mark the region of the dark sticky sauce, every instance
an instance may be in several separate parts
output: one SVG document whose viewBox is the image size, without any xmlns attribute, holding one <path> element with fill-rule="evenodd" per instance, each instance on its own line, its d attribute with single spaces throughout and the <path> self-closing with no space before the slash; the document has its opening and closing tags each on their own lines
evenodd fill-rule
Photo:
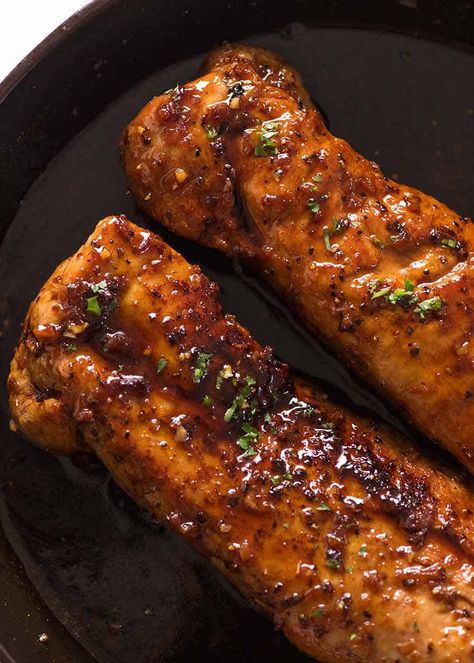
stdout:
<svg viewBox="0 0 474 663">
<path fill-rule="evenodd" d="M 59 461 L 23 442 L 7 430 L 6 397 L 3 385 L 2 402 L 4 410 L 0 467 L 3 500 L 1 505 L 2 525 L 29 575 L 52 610 L 82 644 L 98 661 L 180 661 L 305 660 L 262 618 L 255 614 L 212 566 L 171 533 L 139 511 L 115 485 L 101 465 L 89 459 Z M 279 302 L 248 274 L 236 273 L 226 258 L 170 236 L 139 213 L 128 195 L 118 160 L 117 142 L 122 128 L 151 96 L 176 84 L 194 78 L 201 60 L 200 56 L 158 73 L 118 100 L 62 151 L 32 187 L 19 210 L 0 251 L 1 305 L 6 311 L 1 371 L 4 386 L 8 364 L 27 305 L 61 259 L 75 251 L 102 216 L 123 212 L 140 225 L 151 227 L 220 284 L 223 309 L 234 314 L 261 342 L 270 344 L 281 358 L 325 385 L 334 397 L 389 420 L 402 429 L 404 424 L 395 418 L 380 401 L 359 384 L 305 332 Z M 277 50 L 302 71 L 307 86 L 331 122 L 331 131 L 348 139 L 367 156 L 378 161 L 388 173 L 432 193 L 462 213 L 472 215 L 472 173 L 474 169 L 474 151 L 465 137 L 472 134 L 474 89 L 464 83 L 474 79 L 474 58 L 469 54 L 432 43 L 392 34 L 341 30 L 308 30 L 298 26 L 279 34 L 248 40 Z"/>
</svg>

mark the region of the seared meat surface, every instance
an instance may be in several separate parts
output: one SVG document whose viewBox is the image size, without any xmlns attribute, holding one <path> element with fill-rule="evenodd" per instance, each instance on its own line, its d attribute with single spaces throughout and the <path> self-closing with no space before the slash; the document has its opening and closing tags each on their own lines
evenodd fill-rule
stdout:
<svg viewBox="0 0 474 663">
<path fill-rule="evenodd" d="M 377 165 L 359 155 L 344 141 L 331 135 L 307 96 L 296 73 L 268 51 L 241 46 L 226 46 L 211 55 L 204 76 L 152 100 L 127 127 L 122 142 L 123 161 L 131 190 L 141 207 L 171 230 L 229 254 L 244 255 L 287 300 L 308 327 L 422 431 L 455 454 L 472 472 L 474 468 L 474 345 L 472 341 L 474 296 L 473 271 L 474 225 L 431 197 L 384 177 Z"/>
<path fill-rule="evenodd" d="M 8 380 L 13 424 L 33 441 L 55 453 L 93 452 L 107 465 L 119 485 L 143 507 L 165 521 L 218 566 L 256 607 L 266 613 L 297 647 L 321 661 L 472 661 L 473 642 L 474 500 L 469 485 L 425 458 L 409 443 L 377 423 L 364 421 L 333 404 L 310 385 L 297 380 L 231 316 L 224 316 L 217 300 L 217 287 L 156 236 L 119 217 L 104 219 L 81 249 L 57 268 L 29 309 Z"/>
</svg>

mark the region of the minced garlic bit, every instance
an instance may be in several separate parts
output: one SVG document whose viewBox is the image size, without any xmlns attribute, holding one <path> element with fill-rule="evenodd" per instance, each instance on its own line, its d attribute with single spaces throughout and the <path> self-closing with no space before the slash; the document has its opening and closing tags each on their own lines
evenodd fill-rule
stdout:
<svg viewBox="0 0 474 663">
<path fill-rule="evenodd" d="M 139 134 L 143 134 L 145 130 L 145 128 L 141 126 L 137 126 L 137 131 Z"/>
<path fill-rule="evenodd" d="M 69 337 L 74 337 L 78 334 L 82 333 L 84 331 L 88 328 L 89 324 L 88 322 L 83 322 L 85 323 L 77 324 L 73 324 L 69 325 L 69 326 L 64 334 L 64 336 Z"/>
<path fill-rule="evenodd" d="M 10 431 L 15 432 L 17 432 L 17 426 L 13 419 L 10 419 L 9 423 L 9 427 Z"/>
<path fill-rule="evenodd" d="M 182 183 L 187 179 L 188 175 L 187 173 L 184 169 L 180 168 L 176 168 L 175 171 L 175 176 L 176 180 L 178 183 Z"/>
<path fill-rule="evenodd" d="M 152 196 L 151 192 L 150 192 L 146 194 L 144 198 L 145 201 L 149 201 L 150 200 Z"/>
</svg>

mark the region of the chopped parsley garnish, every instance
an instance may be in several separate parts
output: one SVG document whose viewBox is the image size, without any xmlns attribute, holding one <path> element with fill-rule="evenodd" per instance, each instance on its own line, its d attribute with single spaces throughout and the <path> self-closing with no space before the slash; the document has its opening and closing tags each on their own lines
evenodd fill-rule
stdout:
<svg viewBox="0 0 474 663">
<path fill-rule="evenodd" d="M 326 558 L 326 565 L 328 568 L 339 569 L 341 565 L 341 563 L 336 559 L 332 558 L 328 558 L 327 560 Z"/>
<path fill-rule="evenodd" d="M 351 566 L 347 566 L 349 567 L 345 567 L 347 568 L 345 569 L 347 573 L 351 574 L 353 571 L 353 567 Z"/>
<path fill-rule="evenodd" d="M 269 424 L 269 428 L 268 426 L 269 431 L 272 435 L 276 435 L 278 431 L 277 430 L 276 426 L 272 423 L 272 419 L 270 414 L 267 412 L 264 417 L 264 419 L 265 423 Z"/>
<path fill-rule="evenodd" d="M 241 389 L 234 399 L 231 406 L 227 409 L 224 415 L 224 421 L 229 422 L 233 417 L 238 409 L 242 409 L 247 403 L 247 399 L 251 394 L 253 390 L 253 387 L 256 383 L 255 379 L 248 375 L 245 379 L 245 386 L 241 388 Z"/>
<path fill-rule="evenodd" d="M 102 314 L 107 315 L 118 306 L 118 302 L 115 298 L 105 304 L 105 308 L 102 308 L 99 302 L 98 295 L 108 295 L 107 289 L 108 287 L 107 281 L 103 280 L 95 284 L 90 284 L 89 289 L 95 295 L 90 297 L 86 298 L 87 306 L 86 310 L 99 316 Z"/>
<path fill-rule="evenodd" d="M 420 319 L 425 319 L 426 313 L 431 312 L 439 312 L 443 305 L 443 301 L 438 295 L 429 299 L 419 302 L 417 307 L 415 308 L 414 312 L 419 315 Z"/>
<path fill-rule="evenodd" d="M 308 207 L 313 214 L 315 214 L 319 212 L 320 210 L 320 205 L 316 200 L 312 199 L 310 199 L 307 204 Z"/>
<path fill-rule="evenodd" d="M 390 286 L 384 287 L 379 290 L 376 290 L 379 284 L 379 280 L 370 285 L 369 286 L 369 291 L 371 295 L 371 300 L 374 300 L 380 297 L 381 297 L 385 296 L 389 294 L 391 290 Z"/>
<path fill-rule="evenodd" d="M 277 154 L 277 144 L 274 139 L 278 135 L 279 129 L 277 124 L 272 122 L 263 124 L 258 136 L 258 139 L 254 150 L 254 154 L 259 157 L 271 156 Z"/>
<path fill-rule="evenodd" d="M 323 178 L 321 174 L 318 174 L 314 176 L 313 175 L 312 179 L 314 182 L 319 183 L 323 181 Z"/>
<path fill-rule="evenodd" d="M 322 423 L 320 426 L 321 429 L 329 430 L 333 430 L 334 428 L 334 424 L 332 423 L 326 422 L 328 423 Z"/>
<path fill-rule="evenodd" d="M 274 475 L 270 478 L 271 482 L 274 486 L 278 485 L 285 480 L 291 480 L 292 476 L 290 472 L 287 472 L 283 475 Z"/>
<path fill-rule="evenodd" d="M 323 237 L 325 246 L 328 251 L 332 251 L 332 247 L 330 239 L 330 235 L 329 231 L 327 227 L 324 227 L 323 232 Z"/>
<path fill-rule="evenodd" d="M 66 351 L 69 352 L 75 352 L 77 349 L 77 345 L 74 343 L 68 343 L 65 347 Z"/>
<path fill-rule="evenodd" d="M 311 612 L 311 617 L 317 618 L 321 618 L 323 615 L 323 610 L 320 608 L 318 608 Z"/>
<path fill-rule="evenodd" d="M 442 245 L 452 249 L 456 248 L 457 240 L 455 239 L 450 238 L 448 239 L 442 239 L 440 243 Z"/>
<path fill-rule="evenodd" d="M 159 374 L 162 372 L 167 365 L 167 359 L 163 356 L 161 356 L 157 364 L 156 368 L 156 372 Z"/>
<path fill-rule="evenodd" d="M 369 238 L 374 245 L 380 247 L 380 248 L 384 248 L 384 244 L 376 235 L 372 234 Z"/>
<path fill-rule="evenodd" d="M 324 226 L 323 231 L 323 235 L 325 246 L 327 250 L 332 252 L 333 249 L 330 238 L 334 235 L 344 230 L 345 226 L 343 220 L 338 220 L 334 217 L 332 220 L 332 228 L 328 228 L 327 226 Z"/>
<path fill-rule="evenodd" d="M 244 450 L 244 457 L 252 456 L 256 454 L 256 452 L 252 445 L 256 441 L 258 440 L 259 434 L 257 429 L 246 422 L 242 427 L 243 435 L 239 438 L 237 442 L 240 447 Z"/>
<path fill-rule="evenodd" d="M 204 378 L 208 371 L 210 361 L 212 357 L 212 354 L 201 352 L 197 354 L 196 364 L 194 369 L 193 378 L 193 383 L 198 383 Z"/>
<path fill-rule="evenodd" d="M 213 402 L 212 398 L 208 395 L 207 394 L 203 397 L 202 402 L 202 404 L 206 407 L 210 408 L 212 406 Z"/>
<path fill-rule="evenodd" d="M 102 281 L 96 284 L 92 284 L 90 287 L 91 291 L 95 294 L 99 293 L 107 288 L 107 284 L 105 280 L 102 280 Z"/>
<path fill-rule="evenodd" d="M 118 307 L 118 300 L 115 298 L 110 301 L 110 303 L 106 306 L 105 313 L 106 315 L 113 311 L 114 310 Z"/>
<path fill-rule="evenodd" d="M 415 286 L 409 279 L 405 279 L 404 288 L 397 288 L 387 296 L 387 301 L 394 305 L 400 304 L 401 305 L 408 305 L 416 303 L 418 300 L 418 296 L 413 293 Z"/>
<path fill-rule="evenodd" d="M 418 315 L 421 319 L 425 319 L 427 312 L 436 312 L 440 311 L 443 305 L 443 300 L 437 296 L 431 298 L 420 302 L 419 297 L 415 292 L 415 284 L 408 279 L 405 278 L 404 287 L 393 290 L 390 286 L 385 286 L 378 289 L 381 283 L 380 278 L 369 284 L 368 289 L 372 300 L 384 297 L 387 303 L 394 305 L 398 305 L 405 308 L 414 304 L 418 304 L 413 312 Z"/>
<path fill-rule="evenodd" d="M 100 304 L 99 304 L 97 296 L 93 296 L 86 299 L 87 303 L 87 311 L 99 316 L 101 314 L 102 310 Z"/>
<path fill-rule="evenodd" d="M 366 544 L 362 544 L 358 552 L 358 555 L 362 557 L 366 557 L 368 553 L 367 552 L 367 546 Z"/>
<path fill-rule="evenodd" d="M 206 135 L 209 140 L 211 140 L 217 137 L 218 135 L 218 130 L 214 127 L 210 125 L 205 125 L 204 128 Z"/>
<path fill-rule="evenodd" d="M 319 511 L 323 511 L 330 512 L 331 510 L 331 508 L 325 502 L 321 502 L 320 506 L 316 507 L 316 510 Z"/>
</svg>

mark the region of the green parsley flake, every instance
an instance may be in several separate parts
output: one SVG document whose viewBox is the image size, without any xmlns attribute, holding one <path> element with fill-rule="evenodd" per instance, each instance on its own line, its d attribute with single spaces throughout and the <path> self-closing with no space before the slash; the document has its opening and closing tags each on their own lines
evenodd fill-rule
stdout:
<svg viewBox="0 0 474 663">
<path fill-rule="evenodd" d="M 418 300 L 418 296 L 413 293 L 415 286 L 409 279 L 405 279 L 404 288 L 398 288 L 396 289 L 388 295 L 387 300 L 390 303 L 394 305 L 400 304 L 401 305 L 408 305 L 416 303 Z"/>
<path fill-rule="evenodd" d="M 318 174 L 314 176 L 313 175 L 312 180 L 317 183 L 321 183 L 323 180 L 323 178 L 321 174 Z"/>
<path fill-rule="evenodd" d="M 328 568 L 337 569 L 339 569 L 341 565 L 339 561 L 336 559 L 332 558 L 328 558 L 325 563 Z"/>
<path fill-rule="evenodd" d="M 224 421 L 228 423 L 233 417 L 238 409 L 243 409 L 248 403 L 248 398 L 251 394 L 254 389 L 256 382 L 254 378 L 248 375 L 245 379 L 245 385 L 235 397 L 233 401 L 231 406 L 227 409 L 224 415 Z"/>
<path fill-rule="evenodd" d="M 369 238 L 374 245 L 380 247 L 380 248 L 384 248 L 384 244 L 376 235 L 372 234 Z"/>
<path fill-rule="evenodd" d="M 101 314 L 102 310 L 100 304 L 99 304 L 97 296 L 93 296 L 86 299 L 87 303 L 87 311 L 99 316 Z"/>
<path fill-rule="evenodd" d="M 371 290 L 369 286 L 369 290 L 371 294 L 371 300 L 374 300 L 387 295 L 389 294 L 391 290 L 390 286 L 387 286 L 377 291 L 374 289 Z"/>
<path fill-rule="evenodd" d="M 218 130 L 214 127 L 210 125 L 205 125 L 204 128 L 206 135 L 209 140 L 215 139 L 218 135 Z"/>
<path fill-rule="evenodd" d="M 325 246 L 328 251 L 332 252 L 334 249 L 331 243 L 330 239 L 333 235 L 341 232 L 345 229 L 346 225 L 343 220 L 339 220 L 333 217 L 332 222 L 332 228 L 330 229 L 326 226 L 324 226 L 323 231 L 323 235 Z"/>
<path fill-rule="evenodd" d="M 320 205 L 317 201 L 313 199 L 309 199 L 307 205 L 307 206 L 314 215 L 320 211 Z"/>
<path fill-rule="evenodd" d="M 238 439 L 237 443 L 244 452 L 244 457 L 254 456 L 257 453 L 253 447 L 252 444 L 258 440 L 259 436 L 258 430 L 254 427 L 247 423 L 242 426 L 243 435 Z"/>
<path fill-rule="evenodd" d="M 202 403 L 204 406 L 209 408 L 212 406 L 213 402 L 212 398 L 208 395 L 206 394 L 203 398 Z"/>
<path fill-rule="evenodd" d="M 330 512 L 331 510 L 331 508 L 325 502 L 321 502 L 320 506 L 316 507 L 316 510 L 319 511 L 323 511 Z"/>
<path fill-rule="evenodd" d="M 65 347 L 66 351 L 69 352 L 75 352 L 77 349 L 77 345 L 74 343 L 68 343 Z"/>
<path fill-rule="evenodd" d="M 320 608 L 318 608 L 311 612 L 311 617 L 317 618 L 321 618 L 323 615 L 323 610 Z"/>
<path fill-rule="evenodd" d="M 325 247 L 328 251 L 332 252 L 332 245 L 331 243 L 329 229 L 325 226 L 323 229 L 323 236 Z"/>
<path fill-rule="evenodd" d="M 283 475 L 273 475 L 270 479 L 273 485 L 278 485 L 284 481 L 285 480 L 291 480 L 292 476 L 290 472 L 287 472 Z"/>
<path fill-rule="evenodd" d="M 264 122 L 258 135 L 258 139 L 254 151 L 255 156 L 262 157 L 276 155 L 278 151 L 277 148 L 277 144 L 273 138 L 278 135 L 279 129 L 277 124 L 273 122 Z"/>
<path fill-rule="evenodd" d="M 167 365 L 167 359 L 163 356 L 161 356 L 157 364 L 156 369 L 157 374 L 160 374 L 164 369 Z"/>
<path fill-rule="evenodd" d="M 362 557 L 366 557 L 368 553 L 367 550 L 367 546 L 366 544 L 362 544 L 358 552 L 358 555 Z"/>
<path fill-rule="evenodd" d="M 450 238 L 448 239 L 442 239 L 440 243 L 442 245 L 452 249 L 456 248 L 457 240 L 455 239 Z"/>
<path fill-rule="evenodd" d="M 197 354 L 196 364 L 194 369 L 193 378 L 193 383 L 198 383 L 204 378 L 208 371 L 210 361 L 212 357 L 212 354 L 201 352 Z"/>
<path fill-rule="evenodd" d="M 427 312 L 439 312 L 442 307 L 444 302 L 438 295 L 429 299 L 424 300 L 419 302 L 417 307 L 415 308 L 414 313 L 419 315 L 420 319 L 425 319 Z"/>
<path fill-rule="evenodd" d="M 107 284 L 105 280 L 102 280 L 102 281 L 96 284 L 92 284 L 90 287 L 91 291 L 95 294 L 99 293 L 104 290 L 107 289 Z"/>
</svg>

